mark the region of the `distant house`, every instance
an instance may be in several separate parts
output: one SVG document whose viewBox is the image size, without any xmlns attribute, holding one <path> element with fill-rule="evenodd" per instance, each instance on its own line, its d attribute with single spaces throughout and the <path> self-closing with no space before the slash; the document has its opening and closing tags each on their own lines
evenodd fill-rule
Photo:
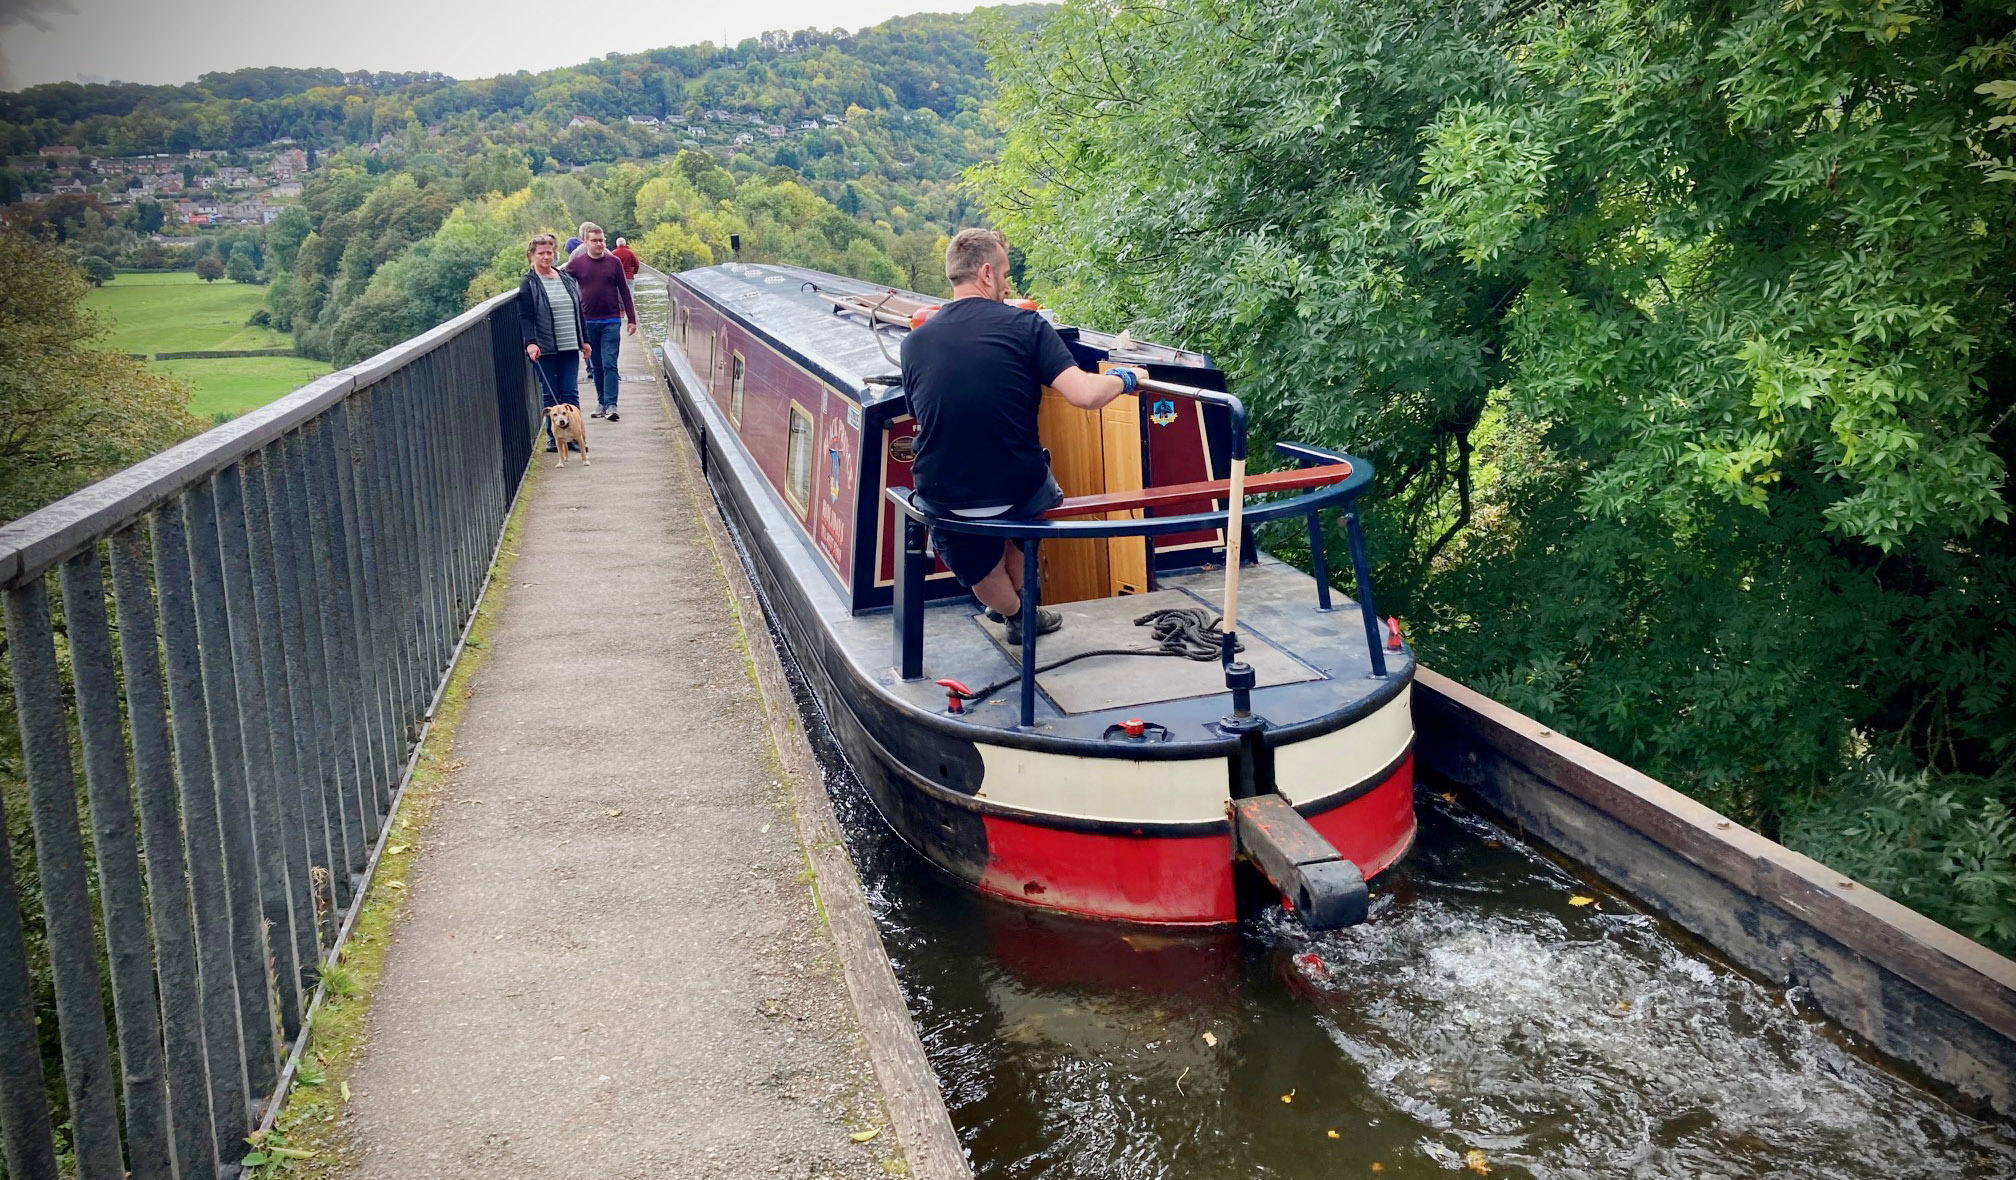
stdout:
<svg viewBox="0 0 2016 1180">
<path fill-rule="evenodd" d="M 654 127 L 659 125 L 660 121 L 657 117 L 648 115 L 628 115 L 627 122 L 632 125 Z"/>
<path fill-rule="evenodd" d="M 821 115 L 821 120 L 829 126 L 838 125 L 843 121 L 840 115 L 830 114 Z"/>
<path fill-rule="evenodd" d="M 38 154 L 42 157 L 52 157 L 73 158 L 80 155 L 79 148 L 67 145 L 50 145 L 40 148 Z"/>
<path fill-rule="evenodd" d="M 793 129 L 801 131 L 813 131 L 818 129 L 819 125 L 818 121 L 810 119 L 804 119 L 793 124 Z"/>
<path fill-rule="evenodd" d="M 87 191 L 87 186 L 81 182 L 69 181 L 71 182 L 59 182 L 53 186 L 53 192 L 57 195 L 81 195 Z"/>
<path fill-rule="evenodd" d="M 570 128 L 577 128 L 594 125 L 598 122 L 591 117 L 583 115 L 575 115 L 569 121 L 567 125 Z"/>
<path fill-rule="evenodd" d="M 276 198 L 299 198 L 303 192 L 303 183 L 298 181 L 284 181 L 272 185 L 268 192 L 269 196 Z"/>
<path fill-rule="evenodd" d="M 771 124 L 763 126 L 763 130 L 768 137 L 775 138 L 779 138 L 786 134 L 786 128 L 780 125 Z"/>
<path fill-rule="evenodd" d="M 753 144 L 755 138 L 753 134 L 748 132 L 737 133 L 732 140 L 733 145 L 738 146 L 747 146 Z"/>
<path fill-rule="evenodd" d="M 719 109 L 708 109 L 703 113 L 706 120 L 712 122 L 722 122 L 729 121 L 731 117 L 729 112 Z"/>
</svg>

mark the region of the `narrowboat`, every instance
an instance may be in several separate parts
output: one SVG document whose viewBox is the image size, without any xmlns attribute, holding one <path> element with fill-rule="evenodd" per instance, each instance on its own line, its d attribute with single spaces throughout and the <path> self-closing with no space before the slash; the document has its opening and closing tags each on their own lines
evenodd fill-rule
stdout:
<svg viewBox="0 0 2016 1180">
<path fill-rule="evenodd" d="M 1413 655 L 1395 623 L 1377 618 L 1355 501 L 1373 474 L 1365 460 L 1307 445 L 1277 444 L 1282 469 L 1245 476 L 1245 412 L 1208 356 L 1084 328 L 1058 327 L 1081 367 L 1129 364 L 1148 371 L 1139 391 L 1091 413 L 1045 389 L 1039 426 L 1066 501 L 1039 521 L 956 520 L 951 527 L 1019 539 L 1034 558 L 1024 595 L 1062 613 L 1064 629 L 1015 644 L 928 551 L 926 511 L 909 489 L 916 434 L 899 376 L 902 338 L 935 307 L 926 296 L 789 266 L 735 262 L 668 275 L 668 338 L 655 352 L 660 373 L 774 616 L 854 769 L 895 831 L 930 861 L 988 895 L 1092 918 L 1150 924 L 1227 925 L 1256 905 L 1283 902 L 1314 927 L 1362 921 L 1369 880 L 1401 859 L 1413 842 Z M 1314 576 L 1253 549 L 1252 527 L 1275 519 L 1306 524 L 1314 555 Z M 1331 589 L 1322 540 L 1338 515 L 1355 571 L 1356 602 Z"/>
</svg>

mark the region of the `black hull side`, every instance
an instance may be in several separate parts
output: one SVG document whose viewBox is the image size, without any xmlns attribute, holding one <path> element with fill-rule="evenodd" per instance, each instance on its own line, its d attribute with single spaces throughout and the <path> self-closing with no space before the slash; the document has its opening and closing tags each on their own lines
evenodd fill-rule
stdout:
<svg viewBox="0 0 2016 1180">
<path fill-rule="evenodd" d="M 832 634 L 816 622 L 811 608 L 786 570 L 774 536 L 751 523 L 760 516 L 743 484 L 727 475 L 725 466 L 708 453 L 704 426 L 669 373 L 664 375 L 669 397 L 701 456 L 706 480 L 731 529 L 766 612 L 786 642 L 853 770 L 892 829 L 921 856 L 968 883 L 979 883 L 987 863 L 986 830 L 979 811 L 950 801 L 963 795 L 943 787 L 928 791 L 891 762 L 900 756 L 909 766 L 937 768 L 945 782 L 979 783 L 981 761 L 973 745 L 920 726 L 906 726 L 893 711 L 877 719 L 876 734 L 900 735 L 901 751 L 887 748 L 856 712 L 856 704 L 874 705 L 884 699 L 878 687 L 851 675 L 845 689 L 832 676 L 834 666 L 853 672 L 854 664 L 835 649 Z"/>
</svg>

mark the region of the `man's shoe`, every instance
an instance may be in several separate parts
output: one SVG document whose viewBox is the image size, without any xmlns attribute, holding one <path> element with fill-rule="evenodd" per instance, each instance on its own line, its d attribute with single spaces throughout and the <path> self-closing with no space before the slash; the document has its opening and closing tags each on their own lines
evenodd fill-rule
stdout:
<svg viewBox="0 0 2016 1180">
<path fill-rule="evenodd" d="M 613 422 L 620 421 L 620 415 L 616 407 L 612 406 L 607 409 L 605 416 L 607 421 Z"/>
<path fill-rule="evenodd" d="M 592 412 L 590 416 L 591 418 L 600 419 L 605 417 L 605 412 L 602 408 L 598 407 L 598 409 Z"/>
<path fill-rule="evenodd" d="M 558 447 L 554 442 L 550 441 L 545 445 L 545 453 L 553 454 L 558 452 Z"/>
<path fill-rule="evenodd" d="M 1061 629 L 1063 620 L 1058 612 L 1045 608 L 1038 607 L 1036 612 L 1038 623 L 1037 635 L 1053 633 Z M 1020 645 L 1024 638 L 1021 613 L 1003 620 L 1008 643 L 1012 645 Z M 989 614 L 998 616 L 998 612 L 990 610 Z"/>
</svg>

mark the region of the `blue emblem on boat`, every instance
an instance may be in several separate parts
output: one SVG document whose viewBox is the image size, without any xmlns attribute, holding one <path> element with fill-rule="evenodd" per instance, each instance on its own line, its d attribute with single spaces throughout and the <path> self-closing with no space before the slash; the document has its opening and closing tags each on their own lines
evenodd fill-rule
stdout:
<svg viewBox="0 0 2016 1180">
<path fill-rule="evenodd" d="M 1154 425 L 1163 426 L 1171 424 L 1176 420 L 1176 412 L 1174 400 L 1156 400 L 1151 407 L 1150 420 Z"/>
</svg>

